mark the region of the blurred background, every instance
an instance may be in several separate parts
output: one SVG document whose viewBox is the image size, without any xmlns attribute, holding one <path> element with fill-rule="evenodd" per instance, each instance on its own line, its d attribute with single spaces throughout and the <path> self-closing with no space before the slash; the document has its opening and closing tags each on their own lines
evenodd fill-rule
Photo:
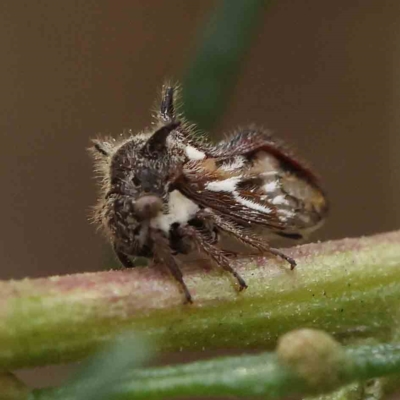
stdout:
<svg viewBox="0 0 400 400">
<path fill-rule="evenodd" d="M 95 203 L 97 189 L 93 177 L 91 160 L 86 151 L 90 138 L 102 133 L 118 135 L 125 127 L 140 130 L 150 124 L 150 110 L 165 79 L 186 80 L 209 20 L 221 2 L 208 0 L 119 0 L 17 1 L 0 3 L 1 87 L 0 98 L 1 170 L 0 279 L 31 277 L 99 270 L 111 265 L 109 245 L 88 221 L 90 207 Z M 238 73 L 226 77 L 230 89 L 227 103 L 211 132 L 214 137 L 252 123 L 269 128 L 294 145 L 300 155 L 309 160 L 321 177 L 330 199 L 332 207 L 328 222 L 310 239 L 321 240 L 371 234 L 398 228 L 400 221 L 399 159 L 400 103 L 400 2 L 380 0 L 338 0 L 333 2 L 276 0 L 269 2 L 256 19 L 251 44 L 240 60 Z M 40 375 L 24 374 L 29 383 L 40 385 Z M 45 368 L 47 380 L 60 375 L 58 370 Z"/>
<path fill-rule="evenodd" d="M 105 267 L 109 246 L 88 222 L 90 206 L 94 204 L 97 190 L 92 172 L 92 163 L 86 151 L 90 138 L 100 133 L 118 134 L 125 128 L 140 130 L 150 124 L 150 110 L 166 77 L 182 81 L 195 55 L 205 26 L 219 2 L 208 0 L 145 0 L 18 1 L 0 4 L 0 42 L 2 53 L 0 67 L 1 197 L 0 279 L 4 279 L 99 270 Z M 275 0 L 263 10 L 250 47 L 241 60 L 239 73 L 232 86 L 226 109 L 211 133 L 215 136 L 231 131 L 239 125 L 254 123 L 269 128 L 289 141 L 317 170 L 331 199 L 332 209 L 326 225 L 311 238 L 315 240 L 369 234 L 398 228 L 400 220 L 399 159 L 398 154 L 400 123 L 400 74 L 397 67 L 400 56 L 400 2 L 376 0 L 338 0 L 334 2 Z"/>
</svg>

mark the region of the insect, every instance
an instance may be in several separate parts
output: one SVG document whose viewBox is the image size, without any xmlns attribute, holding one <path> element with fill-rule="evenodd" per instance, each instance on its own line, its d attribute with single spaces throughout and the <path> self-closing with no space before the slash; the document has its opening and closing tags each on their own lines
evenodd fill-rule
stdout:
<svg viewBox="0 0 400 400">
<path fill-rule="evenodd" d="M 186 122 L 176 110 L 178 91 L 174 86 L 164 86 L 160 106 L 156 114 L 156 127 L 137 134 L 129 133 L 118 139 L 113 138 L 95 139 L 91 150 L 95 160 L 95 169 L 101 180 L 101 193 L 94 215 L 94 220 L 102 227 L 112 244 L 117 257 L 124 267 L 134 267 L 134 257 L 147 257 L 167 267 L 182 289 L 186 302 L 192 302 L 192 297 L 186 285 L 176 256 L 196 250 L 204 254 L 215 264 L 232 274 L 236 278 L 240 291 L 248 286 L 231 265 L 231 254 L 219 246 L 220 234 L 231 236 L 262 254 L 271 254 L 287 261 L 293 270 L 296 264 L 294 260 L 278 250 L 270 246 L 260 234 L 260 230 L 280 236 L 297 239 L 320 225 L 326 214 L 328 207 L 327 199 L 317 179 L 311 170 L 294 156 L 286 145 L 264 130 L 251 127 L 240 130 L 227 139 L 214 144 L 197 136 L 193 125 Z"/>
</svg>

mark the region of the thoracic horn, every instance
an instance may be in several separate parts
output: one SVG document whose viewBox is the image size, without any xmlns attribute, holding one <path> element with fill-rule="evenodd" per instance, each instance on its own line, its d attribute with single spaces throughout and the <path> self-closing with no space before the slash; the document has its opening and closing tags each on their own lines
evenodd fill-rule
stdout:
<svg viewBox="0 0 400 400">
<path fill-rule="evenodd" d="M 165 149 L 166 140 L 169 134 L 174 130 L 181 124 L 179 120 L 176 122 L 172 122 L 162 127 L 155 132 L 149 139 L 146 144 L 144 149 L 148 152 L 153 153 L 161 152 Z"/>
</svg>

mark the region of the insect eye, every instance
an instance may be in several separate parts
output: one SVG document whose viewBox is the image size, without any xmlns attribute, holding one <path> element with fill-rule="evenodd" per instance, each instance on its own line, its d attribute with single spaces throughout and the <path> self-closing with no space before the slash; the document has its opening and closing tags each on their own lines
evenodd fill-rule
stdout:
<svg viewBox="0 0 400 400">
<path fill-rule="evenodd" d="M 132 179 L 133 184 L 136 186 L 140 186 L 141 184 L 141 180 L 135 175 Z"/>
</svg>

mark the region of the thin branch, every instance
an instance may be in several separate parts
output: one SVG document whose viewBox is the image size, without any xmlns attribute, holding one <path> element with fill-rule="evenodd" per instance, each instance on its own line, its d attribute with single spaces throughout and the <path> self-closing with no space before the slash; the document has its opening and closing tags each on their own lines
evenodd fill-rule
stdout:
<svg viewBox="0 0 400 400">
<path fill-rule="evenodd" d="M 398 324 L 400 300 L 400 231 L 366 238 L 341 240 L 286 249 L 286 253 L 298 261 L 298 267 L 290 272 L 286 264 L 274 258 L 261 258 L 239 260 L 232 264 L 250 285 L 246 291 L 238 293 L 228 275 L 204 265 L 183 269 L 186 282 L 194 297 L 194 305 L 185 305 L 178 287 L 166 272 L 156 268 L 139 268 L 130 270 L 80 274 L 42 279 L 0 282 L 0 367 L 17 368 L 78 360 L 91 353 L 101 344 L 108 342 L 118 333 L 128 328 L 154 339 L 161 351 L 173 351 L 184 349 L 197 350 L 219 348 L 272 348 L 281 334 L 298 327 L 312 327 L 325 330 L 340 339 L 350 339 L 362 337 L 374 337 L 380 340 L 388 339 Z"/>
<path fill-rule="evenodd" d="M 286 338 L 282 338 L 282 342 L 275 353 L 266 353 L 254 356 L 228 357 L 182 365 L 135 370 L 122 374 L 109 391 L 111 400 L 146 399 L 165 399 L 185 396 L 190 397 L 205 396 L 222 397 L 229 396 L 251 398 L 255 397 L 268 399 L 281 398 L 301 398 L 306 395 L 326 393 L 348 384 L 395 373 L 400 371 L 400 345 L 391 344 L 347 347 L 342 347 L 324 332 L 309 330 L 302 330 L 289 333 Z M 91 380 L 81 380 L 71 395 L 68 387 L 59 389 L 47 389 L 35 391 L 34 400 L 75 399 L 77 394 L 83 393 L 97 380 L 92 376 Z M 347 390 L 345 399 L 362 399 L 362 392 L 356 389 L 353 394 Z M 293 354 L 296 359 L 294 364 Z"/>
<path fill-rule="evenodd" d="M 30 391 L 24 383 L 19 380 L 16 376 L 11 373 L 7 371 L 0 371 L 0 400 L 27 400 L 30 393 Z"/>
<path fill-rule="evenodd" d="M 196 53 L 188 68 L 183 87 L 184 103 L 184 115 L 188 120 L 196 123 L 199 128 L 207 130 L 211 129 L 220 118 L 228 103 L 228 97 L 232 90 L 243 62 L 246 58 L 246 54 L 262 22 L 265 9 L 272 2 L 263 0 L 232 1 L 228 0 L 223 0 L 218 3 L 215 11 L 206 25 L 201 27 L 201 35 Z"/>
</svg>

